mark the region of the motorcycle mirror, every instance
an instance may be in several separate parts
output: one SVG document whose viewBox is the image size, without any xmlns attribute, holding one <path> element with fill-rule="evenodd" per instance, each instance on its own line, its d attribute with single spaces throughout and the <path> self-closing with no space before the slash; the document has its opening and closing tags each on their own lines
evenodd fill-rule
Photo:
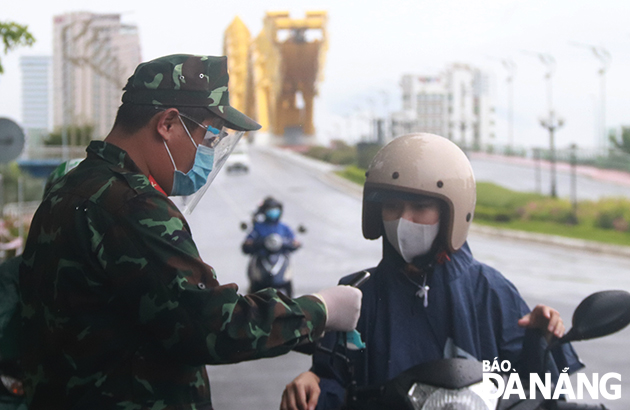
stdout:
<svg viewBox="0 0 630 410">
<path fill-rule="evenodd" d="M 303 225 L 299 225 L 297 229 L 299 233 L 303 233 L 302 234 L 307 232 L 306 226 L 305 228 Z"/>
<path fill-rule="evenodd" d="M 573 314 L 572 323 L 572 329 L 559 340 L 559 343 L 565 343 L 575 341 L 586 340 L 604 336 L 617 332 L 627 326 L 630 322 L 630 293 L 620 290 L 611 290 L 605 291 L 597 292 L 589 296 L 580 303 Z"/>
<path fill-rule="evenodd" d="M 247 223 L 243 222 L 241 222 L 240 225 L 240 229 L 244 231 L 247 230 L 248 227 Z"/>
</svg>

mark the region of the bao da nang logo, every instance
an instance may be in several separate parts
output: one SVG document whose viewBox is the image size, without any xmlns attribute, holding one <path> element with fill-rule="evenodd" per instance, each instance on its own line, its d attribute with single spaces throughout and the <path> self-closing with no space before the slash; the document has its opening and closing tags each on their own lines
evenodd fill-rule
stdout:
<svg viewBox="0 0 630 410">
<path fill-rule="evenodd" d="M 601 397 L 610 400 L 616 400 L 621 398 L 621 374 L 612 372 L 603 374 L 594 373 L 590 375 L 578 373 L 575 381 L 570 380 L 567 367 L 561 372 L 556 383 L 552 382 L 550 373 L 546 373 L 543 380 L 537 373 L 529 374 L 529 389 L 525 389 L 518 373 L 512 367 L 510 362 L 506 360 L 498 362 L 496 357 L 492 362 L 488 360 L 482 361 L 483 367 L 483 383 L 492 382 L 497 388 L 489 393 L 489 397 L 494 399 L 501 397 L 507 399 L 512 395 L 517 395 L 521 400 L 537 398 L 539 393 L 546 400 L 559 398 L 564 395 L 567 399 L 580 400 L 586 397 L 596 400 Z M 497 372 L 509 373 L 507 380 Z"/>
</svg>

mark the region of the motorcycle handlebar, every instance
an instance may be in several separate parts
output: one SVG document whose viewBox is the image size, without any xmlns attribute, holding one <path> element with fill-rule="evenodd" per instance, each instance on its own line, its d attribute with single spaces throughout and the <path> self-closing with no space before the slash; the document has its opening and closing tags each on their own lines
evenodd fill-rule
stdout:
<svg viewBox="0 0 630 410">
<path fill-rule="evenodd" d="M 348 283 L 348 285 L 354 287 L 358 287 L 366 281 L 371 276 L 370 272 L 366 271 L 362 271 Z"/>
</svg>

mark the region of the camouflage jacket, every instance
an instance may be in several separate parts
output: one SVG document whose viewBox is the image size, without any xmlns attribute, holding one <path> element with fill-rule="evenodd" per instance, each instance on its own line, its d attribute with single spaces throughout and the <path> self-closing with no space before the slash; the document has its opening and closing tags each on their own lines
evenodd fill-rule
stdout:
<svg viewBox="0 0 630 410">
<path fill-rule="evenodd" d="M 98 141 L 90 143 L 87 160 L 51 186 L 33 220 L 20 268 L 25 386 L 31 409 L 211 409 L 210 390 L 204 364 L 230 363 L 284 354 L 299 343 L 310 341 L 322 334 L 325 320 L 325 306 L 312 295 L 290 300 L 270 289 L 246 296 L 239 295 L 236 284 L 219 285 L 213 268 L 201 260 L 186 221 L 173 203 L 154 188 L 124 151 L 113 145 Z"/>
</svg>

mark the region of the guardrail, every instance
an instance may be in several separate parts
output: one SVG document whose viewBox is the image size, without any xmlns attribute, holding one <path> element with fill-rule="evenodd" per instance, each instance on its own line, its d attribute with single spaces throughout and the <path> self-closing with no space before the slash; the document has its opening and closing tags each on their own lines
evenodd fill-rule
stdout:
<svg viewBox="0 0 630 410">
<path fill-rule="evenodd" d="M 64 149 L 62 146 L 38 146 L 36 147 L 29 147 L 25 150 L 24 157 L 30 159 L 55 159 L 64 157 Z M 68 159 L 75 158 L 84 158 L 86 155 L 86 146 L 68 146 L 64 148 L 66 150 Z"/>
</svg>

